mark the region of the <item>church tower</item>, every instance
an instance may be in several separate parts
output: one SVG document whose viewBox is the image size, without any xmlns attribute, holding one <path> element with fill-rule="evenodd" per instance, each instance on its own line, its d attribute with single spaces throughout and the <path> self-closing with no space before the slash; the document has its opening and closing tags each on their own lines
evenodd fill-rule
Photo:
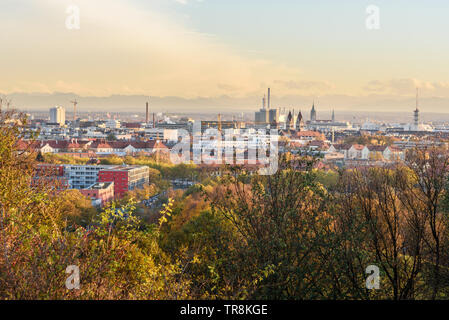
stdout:
<svg viewBox="0 0 449 320">
<path fill-rule="evenodd" d="M 316 120 L 316 112 L 314 102 L 313 103 L 312 109 L 310 115 L 310 120 L 311 122 L 315 122 Z"/>
<path fill-rule="evenodd" d="M 293 116 L 291 111 L 289 111 L 289 113 L 287 117 L 286 128 L 286 130 L 290 130 L 293 129 Z"/>
<path fill-rule="evenodd" d="M 303 117 L 301 111 L 299 111 L 296 122 L 296 131 L 298 131 L 298 132 L 302 130 L 303 124 Z"/>
</svg>

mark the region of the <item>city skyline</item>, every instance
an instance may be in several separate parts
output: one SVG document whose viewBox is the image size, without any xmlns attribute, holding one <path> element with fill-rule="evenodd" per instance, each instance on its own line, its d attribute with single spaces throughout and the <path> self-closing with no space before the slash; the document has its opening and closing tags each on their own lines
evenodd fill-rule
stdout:
<svg viewBox="0 0 449 320">
<path fill-rule="evenodd" d="M 280 106 L 309 106 L 312 99 L 317 99 L 327 108 L 350 110 L 408 111 L 413 107 L 415 88 L 420 87 L 422 112 L 445 112 L 449 101 L 449 84 L 445 67 L 449 50 L 444 31 L 448 25 L 443 1 L 431 0 L 424 5 L 418 1 L 344 1 L 336 3 L 324 0 L 312 3 L 300 1 L 258 1 L 257 5 L 249 2 L 206 0 L 201 1 L 171 0 L 137 1 L 57 1 L 51 0 L 7 1 L 0 15 L 0 29 L 9 31 L 0 33 L 0 40 L 10 48 L 3 51 L 0 66 L 8 76 L 0 80 L 0 93 L 15 96 L 14 102 L 18 107 L 35 108 L 44 106 L 26 104 L 26 95 L 51 97 L 60 92 L 79 97 L 106 97 L 113 102 L 117 95 L 133 97 L 140 102 L 141 97 L 152 96 L 160 107 L 191 108 L 214 112 L 224 107 L 251 110 L 258 108 L 266 87 L 273 87 L 273 104 Z M 80 11 L 80 30 L 67 30 L 65 23 L 71 13 L 66 11 L 70 5 L 77 5 Z M 379 30 L 370 30 L 366 27 L 367 9 L 372 4 L 379 8 Z M 110 108 L 99 103 L 91 106 L 100 110 Z M 115 108 L 128 107 L 116 101 L 110 104 Z M 68 108 L 69 102 L 56 101 Z"/>
</svg>

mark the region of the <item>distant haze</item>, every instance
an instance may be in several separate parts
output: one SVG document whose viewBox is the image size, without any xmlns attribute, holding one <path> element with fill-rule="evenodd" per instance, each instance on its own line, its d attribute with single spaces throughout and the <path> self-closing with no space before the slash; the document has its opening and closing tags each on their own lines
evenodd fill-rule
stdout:
<svg viewBox="0 0 449 320">
<path fill-rule="evenodd" d="M 15 93 L 7 95 L 15 107 L 25 111 L 45 110 L 57 105 L 65 107 L 69 112 L 72 107 L 70 101 L 78 99 L 78 111 L 145 112 L 145 102 L 150 101 L 150 112 L 173 112 L 184 113 L 193 112 L 197 113 L 242 112 L 252 112 L 258 110 L 262 104 L 261 97 L 256 96 L 243 98 L 235 98 L 226 96 L 216 97 L 202 97 L 189 99 L 177 97 L 150 97 L 139 95 L 114 95 L 106 97 L 82 96 L 71 93 L 40 94 L 36 93 Z M 381 96 L 377 95 L 358 97 L 339 95 L 332 95 L 315 98 L 311 96 L 278 96 L 272 91 L 272 107 L 300 110 L 307 115 L 314 100 L 319 113 L 330 114 L 332 109 L 339 110 L 352 110 L 356 112 L 374 111 L 379 112 L 398 112 L 411 113 L 415 107 L 415 99 L 410 97 Z M 419 103 L 421 112 L 426 113 L 449 113 L 449 99 L 426 97 L 420 99 Z"/>
</svg>

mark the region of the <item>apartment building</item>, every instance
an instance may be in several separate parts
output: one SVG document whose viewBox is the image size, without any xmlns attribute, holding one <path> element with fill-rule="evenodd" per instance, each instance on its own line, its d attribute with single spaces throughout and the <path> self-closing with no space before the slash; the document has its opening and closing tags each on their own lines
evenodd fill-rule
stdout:
<svg viewBox="0 0 449 320">
<path fill-rule="evenodd" d="M 64 175 L 67 179 L 71 189 L 87 190 L 98 183 L 114 182 L 114 194 L 116 198 L 120 198 L 122 196 L 128 191 L 143 187 L 144 185 L 149 183 L 149 168 L 146 166 L 135 166 L 97 165 L 64 165 Z"/>
<path fill-rule="evenodd" d="M 64 165 L 64 174 L 68 181 L 69 185 L 71 189 L 86 189 L 98 182 L 98 176 L 100 171 L 107 168 L 112 166 L 102 165 Z"/>
<path fill-rule="evenodd" d="M 99 175 L 98 176 L 99 182 L 114 182 L 114 193 L 116 198 L 120 198 L 128 191 L 143 187 L 144 185 L 149 184 L 149 168 L 146 166 L 110 166 L 107 168 L 105 168 L 99 171 Z"/>
</svg>

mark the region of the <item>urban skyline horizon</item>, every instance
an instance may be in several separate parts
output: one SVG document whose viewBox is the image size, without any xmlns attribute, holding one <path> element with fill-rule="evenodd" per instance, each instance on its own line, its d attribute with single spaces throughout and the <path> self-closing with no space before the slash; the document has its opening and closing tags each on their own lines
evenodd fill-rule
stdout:
<svg viewBox="0 0 449 320">
<path fill-rule="evenodd" d="M 210 114 L 223 113 L 224 108 L 229 113 L 252 112 L 262 107 L 262 100 L 263 94 L 257 97 L 233 98 L 228 96 L 216 97 L 200 97 L 189 99 L 174 96 L 158 97 L 139 95 L 112 95 L 104 97 L 92 96 L 82 96 L 72 93 L 25 93 L 15 93 L 8 95 L 2 94 L 13 102 L 15 108 L 25 111 L 43 111 L 55 106 L 62 106 L 70 111 L 71 102 L 74 98 L 80 103 L 78 111 L 105 112 L 120 112 L 125 109 L 129 112 L 140 112 L 147 101 L 149 102 L 153 112 L 174 113 L 192 112 Z M 314 102 L 321 113 L 334 110 L 342 112 L 408 113 L 415 105 L 415 97 L 407 96 L 366 96 L 362 101 L 359 97 L 343 96 L 281 96 L 273 95 L 272 100 L 272 107 L 279 109 L 293 109 L 305 111 L 311 107 Z M 422 113 L 433 114 L 449 114 L 449 109 L 443 106 L 449 104 L 449 99 L 437 97 L 420 97 L 419 107 Z"/>
</svg>

